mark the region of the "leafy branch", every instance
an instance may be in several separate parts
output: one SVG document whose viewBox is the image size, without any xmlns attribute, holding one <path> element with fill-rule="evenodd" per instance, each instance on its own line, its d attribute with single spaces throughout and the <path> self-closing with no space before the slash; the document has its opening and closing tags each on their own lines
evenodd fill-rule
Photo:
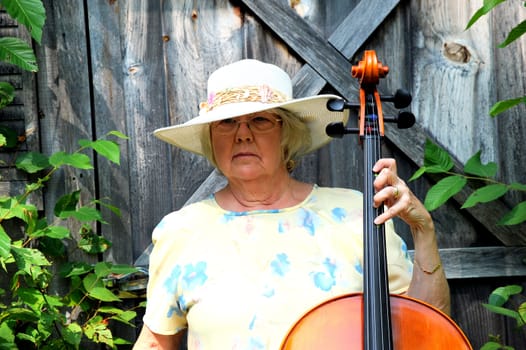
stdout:
<svg viewBox="0 0 526 350">
<path fill-rule="evenodd" d="M 424 165 L 415 172 L 409 181 L 414 181 L 426 173 L 443 175 L 444 177 L 429 189 L 424 200 L 424 204 L 427 209 L 432 211 L 443 205 L 445 202 L 458 193 L 467 185 L 468 181 L 475 181 L 483 184 L 470 195 L 462 205 L 463 209 L 472 207 L 480 203 L 487 203 L 498 199 L 510 191 L 519 191 L 526 192 L 526 184 L 516 182 L 509 184 L 502 183 L 494 179 L 497 173 L 497 165 L 493 161 L 486 164 L 481 163 L 481 153 L 480 151 L 475 154 L 468 160 L 463 169 L 464 173 L 459 173 L 452 171 L 454 163 L 449 153 L 439 146 L 428 139 L 426 141 L 424 155 Z M 526 221 L 526 200 L 517 205 L 497 223 L 501 225 L 512 225 L 519 224 Z"/>
</svg>

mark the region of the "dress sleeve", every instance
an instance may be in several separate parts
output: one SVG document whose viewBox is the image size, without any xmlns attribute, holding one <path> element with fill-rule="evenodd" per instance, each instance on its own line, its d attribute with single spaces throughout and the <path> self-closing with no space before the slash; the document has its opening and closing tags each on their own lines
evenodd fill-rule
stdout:
<svg viewBox="0 0 526 350">
<path fill-rule="evenodd" d="M 398 294 L 406 292 L 410 283 L 412 275 L 413 265 L 410 257 L 408 254 L 407 246 L 405 242 L 394 230 L 394 224 L 392 220 L 385 223 L 387 259 L 388 263 L 389 287 L 391 293 Z"/>
<path fill-rule="evenodd" d="M 186 311 L 180 307 L 181 266 L 179 260 L 190 233 L 181 225 L 182 217 L 175 212 L 164 217 L 154 230 L 152 234 L 152 239 L 154 246 L 150 256 L 149 271 L 149 278 L 147 288 L 147 304 L 143 321 L 151 331 L 158 334 L 169 335 L 175 334 L 187 327 L 186 318 Z"/>
</svg>

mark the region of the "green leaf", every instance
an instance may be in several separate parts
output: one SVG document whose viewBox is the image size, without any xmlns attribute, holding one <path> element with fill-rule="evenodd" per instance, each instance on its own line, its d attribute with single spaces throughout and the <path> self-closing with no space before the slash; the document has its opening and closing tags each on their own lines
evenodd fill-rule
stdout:
<svg viewBox="0 0 526 350">
<path fill-rule="evenodd" d="M 69 277 L 83 275 L 88 273 L 92 271 L 93 267 L 90 265 L 86 263 L 82 262 L 75 262 L 71 263 L 68 263 L 64 265 L 60 273 L 61 276 L 67 278 Z"/>
<path fill-rule="evenodd" d="M 0 258 L 4 259 L 9 257 L 10 256 L 11 244 L 11 239 L 7 234 L 1 224 L 0 226 Z"/>
<path fill-rule="evenodd" d="M 483 304 L 484 308 L 485 307 L 492 312 L 495 313 L 517 319 L 518 315 L 519 317 L 518 312 L 517 312 L 513 310 L 502 307 L 489 304 Z"/>
<path fill-rule="evenodd" d="M 91 207 L 81 207 L 76 210 L 72 211 L 61 211 L 59 217 L 63 219 L 70 218 L 72 217 L 82 222 L 98 221 L 102 223 L 105 223 L 99 210 L 95 208 Z"/>
<path fill-rule="evenodd" d="M 497 223 L 500 225 L 513 225 L 520 224 L 526 221 L 526 201 L 520 203 L 516 206 L 508 213 Z"/>
<path fill-rule="evenodd" d="M 135 311 L 125 311 L 117 315 L 110 317 L 112 319 L 120 322 L 132 327 L 136 327 L 135 326 L 133 323 L 129 322 L 134 319 L 136 316 L 137 315 Z"/>
<path fill-rule="evenodd" d="M 510 189 L 516 190 L 519 191 L 526 191 L 526 184 L 517 183 L 513 183 L 509 185 Z"/>
<path fill-rule="evenodd" d="M 38 72 L 38 67 L 36 58 L 32 49 L 26 42 L 18 38 L 10 37 L 4 37 L 0 39 L 0 60 L 17 66 L 24 70 L 32 72 Z"/>
<path fill-rule="evenodd" d="M 492 291 L 487 302 L 491 305 L 498 306 L 502 306 L 508 301 L 511 296 L 519 294 L 522 292 L 522 287 L 519 285 L 509 285 L 507 286 L 499 287 Z"/>
<path fill-rule="evenodd" d="M 454 165 L 454 164 L 449 154 L 443 149 L 436 144 L 431 141 L 432 140 L 427 139 L 425 144 L 424 159 L 424 165 L 426 169 L 426 172 L 433 173 L 448 172 Z"/>
<path fill-rule="evenodd" d="M 18 136 L 17 132 L 13 129 L 2 125 L 0 125 L 0 132 L 4 137 L 5 141 L 3 143 L 5 148 L 15 148 L 18 143 Z"/>
<path fill-rule="evenodd" d="M 10 328 L 8 323 L 7 322 L 4 322 L 0 323 L 0 349 L 10 349 L 8 350 L 16 349 L 16 344 L 14 343 L 15 339 L 15 335 L 13 329 Z"/>
<path fill-rule="evenodd" d="M 421 167 L 414 173 L 408 181 L 410 182 L 415 180 L 421 177 L 426 171 L 426 167 Z"/>
<path fill-rule="evenodd" d="M 486 203 L 497 199 L 504 195 L 508 190 L 507 185 L 503 184 L 491 184 L 478 189 L 469 196 L 461 208 L 463 209 L 467 208 L 472 207 L 479 203 Z"/>
<path fill-rule="evenodd" d="M 476 11 L 476 12 L 471 18 L 469 21 L 467 27 L 466 25 L 466 30 L 471 27 L 474 23 L 484 15 L 485 15 L 495 7 L 501 3 L 505 1 L 506 0 L 484 0 L 484 3 L 482 7 Z"/>
<path fill-rule="evenodd" d="M 493 117 L 497 116 L 498 114 L 502 113 L 511 108 L 521 103 L 525 103 L 526 105 L 526 96 L 522 96 L 524 97 L 515 98 L 496 102 L 491 108 L 489 113 Z"/>
<path fill-rule="evenodd" d="M 2 147 L 6 145 L 7 144 L 7 140 L 3 134 L 1 132 L 0 134 L 0 147 Z"/>
<path fill-rule="evenodd" d="M 111 272 L 110 266 L 111 264 L 107 262 L 100 262 L 96 264 L 94 269 L 95 273 L 98 278 L 104 278 L 108 276 Z"/>
<path fill-rule="evenodd" d="M 459 192 L 465 185 L 468 181 L 463 177 L 454 175 L 445 178 L 441 180 L 436 184 L 430 188 L 426 196 L 424 203 L 425 207 L 430 211 L 435 210 L 443 204 L 450 198 Z"/>
<path fill-rule="evenodd" d="M 129 139 L 129 137 L 122 133 L 118 131 L 113 130 L 108 133 L 108 135 L 112 135 L 117 137 L 121 139 L 127 139 L 125 140 Z"/>
<path fill-rule="evenodd" d="M 15 90 L 13 86 L 10 83 L 6 82 L 0 82 L 0 109 L 1 109 L 10 104 L 14 100 L 15 94 Z"/>
<path fill-rule="evenodd" d="M 520 316 L 521 320 L 526 320 L 526 302 L 523 302 L 519 307 L 517 310 Z"/>
<path fill-rule="evenodd" d="M 122 300 L 115 295 L 108 289 L 103 287 L 93 287 L 88 293 L 89 296 L 98 300 L 104 301 L 107 302 L 119 301 Z"/>
<path fill-rule="evenodd" d="M 30 275 L 32 274 L 32 269 L 36 266 L 50 266 L 51 264 L 46 258 L 39 250 L 31 248 L 21 248 L 12 246 L 11 250 L 16 262 L 19 269 L 25 272 Z"/>
<path fill-rule="evenodd" d="M 25 26 L 30 31 L 32 38 L 40 44 L 42 35 L 42 29 L 44 25 L 46 17 L 45 9 L 41 0 L 18 0 L 14 1 L 2 1 L 2 4 L 10 16 Z"/>
<path fill-rule="evenodd" d="M 490 341 L 486 343 L 479 349 L 482 350 L 503 350 L 503 348 L 501 344 L 497 342 L 491 341 Z"/>
<path fill-rule="evenodd" d="M 49 160 L 52 165 L 57 168 L 63 165 L 69 165 L 79 169 L 92 169 L 93 167 L 90 159 L 87 155 L 79 153 L 68 154 L 64 152 L 57 152 L 52 155 Z"/>
<path fill-rule="evenodd" d="M 75 211 L 78 203 L 80 199 L 80 190 L 73 192 L 69 194 L 64 195 L 61 197 L 59 199 L 56 203 L 54 209 L 54 215 L 58 217 L 61 217 L 62 213 L 65 212 Z"/>
<path fill-rule="evenodd" d="M 480 157 L 481 155 L 481 151 L 479 151 L 469 159 L 466 164 L 464 170 L 466 173 L 482 177 L 489 178 L 494 177 L 497 172 L 497 164 L 493 162 L 486 163 L 486 165 L 482 164 Z"/>
<path fill-rule="evenodd" d="M 29 236 L 33 238 L 47 237 L 57 239 L 62 239 L 69 238 L 70 236 L 70 232 L 68 228 L 61 226 L 49 226 L 42 229 L 38 230 L 34 232 Z"/>
<path fill-rule="evenodd" d="M 120 151 L 119 146 L 116 142 L 107 140 L 100 140 L 94 141 L 80 140 L 79 143 L 82 147 L 87 147 L 92 148 L 100 155 L 104 157 L 112 162 L 116 164 L 120 164 Z"/>
<path fill-rule="evenodd" d="M 63 330 L 62 335 L 64 339 L 67 343 L 75 346 L 75 348 L 79 348 L 79 347 L 83 334 L 81 326 L 77 323 L 75 322 L 70 324 Z"/>
<path fill-rule="evenodd" d="M 97 235 L 93 233 L 82 235 L 82 239 L 78 243 L 78 247 L 84 251 L 90 254 L 96 254 L 104 252 L 111 247 L 111 243 L 103 237 Z"/>
<path fill-rule="evenodd" d="M 50 166 L 49 162 L 48 157 L 38 152 L 27 152 L 29 153 L 22 154 L 17 158 L 16 163 L 16 167 L 21 170 L 25 171 L 29 173 L 35 173 L 42 170 L 47 168 Z"/>
<path fill-rule="evenodd" d="M 110 267 L 112 273 L 119 275 L 125 275 L 139 271 L 139 268 L 133 266 L 122 264 L 115 264 Z"/>
<path fill-rule="evenodd" d="M 503 48 L 510 44 L 510 43 L 514 41 L 524 34 L 526 33 L 526 19 L 519 24 L 511 30 L 507 37 L 502 43 L 498 45 L 499 48 Z"/>
</svg>

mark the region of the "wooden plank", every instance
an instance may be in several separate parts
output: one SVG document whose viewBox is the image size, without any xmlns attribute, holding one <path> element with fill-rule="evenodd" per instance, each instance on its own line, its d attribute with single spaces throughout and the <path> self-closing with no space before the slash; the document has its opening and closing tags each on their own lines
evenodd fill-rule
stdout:
<svg viewBox="0 0 526 350">
<path fill-rule="evenodd" d="M 395 7 L 399 4 L 400 0 L 361 0 L 353 10 L 330 36 L 328 42 L 334 46 L 338 50 L 347 58 L 353 57 L 363 44 L 382 23 Z"/>
<path fill-rule="evenodd" d="M 79 148 L 78 139 L 92 140 L 93 136 L 92 130 L 90 85 L 84 16 L 84 8 L 75 3 L 65 2 L 58 3 L 47 0 L 43 2 L 46 9 L 46 24 L 43 29 L 42 46 L 37 45 L 35 49 L 40 67 L 46 67 L 39 72 L 38 94 L 41 117 L 40 123 L 41 127 L 42 153 L 49 155 L 58 151 L 73 152 Z M 67 167 L 54 174 L 46 188 L 45 205 L 48 209 L 49 221 L 53 223 L 53 209 L 57 200 L 63 195 L 77 190 L 81 191 L 81 204 L 87 204 L 96 197 L 94 171 L 84 170 Z M 68 257 L 72 261 L 97 261 L 97 257 L 88 257 L 72 245 Z M 82 224 L 70 220 L 67 224 L 76 240 L 80 239 L 79 232 Z M 94 224 L 91 229 L 96 229 Z"/>
<path fill-rule="evenodd" d="M 152 136 L 155 129 L 166 125 L 167 113 L 167 97 L 164 84 L 163 37 L 161 4 L 157 1 L 134 2 L 115 3 L 113 8 L 119 12 L 119 33 L 122 44 L 120 51 L 121 57 L 118 61 L 121 65 L 123 94 L 125 98 L 123 109 L 125 118 L 126 132 L 130 138 L 128 142 L 129 189 L 130 233 L 133 239 L 133 256 L 137 256 L 150 243 L 152 230 L 166 213 L 159 209 L 173 207 L 172 165 L 170 161 L 170 146 Z M 100 9 L 104 6 L 101 1 Z"/>
<path fill-rule="evenodd" d="M 447 279 L 493 278 L 494 277 L 503 277 L 526 276 L 526 247 L 475 247 L 473 248 L 458 248 L 440 249 L 440 254 Z M 410 255 L 413 256 L 414 252 L 410 250 Z"/>
<path fill-rule="evenodd" d="M 116 130 L 128 135 L 126 112 L 125 107 L 126 98 L 123 88 L 123 69 L 121 59 L 121 48 L 127 44 L 121 43 L 119 16 L 115 16 L 119 11 L 116 3 L 104 1 L 90 1 L 86 3 L 90 30 L 89 41 L 92 77 L 94 133 L 96 138 L 100 138 L 110 131 Z M 129 167 L 130 157 L 126 141 L 120 140 L 113 137 L 108 138 L 116 141 L 120 144 L 121 158 L 120 167 L 101 157 L 97 157 L 98 191 L 99 198 L 120 209 L 121 215 L 118 217 L 105 207 L 100 208 L 102 214 L 108 224 L 102 226 L 101 233 L 115 245 L 104 254 L 104 260 L 124 264 L 133 262 L 133 236 L 130 203 L 130 171 Z M 131 134 L 134 139 L 141 136 Z"/>
<path fill-rule="evenodd" d="M 351 65 L 349 61 L 323 39 L 319 35 L 313 28 L 288 7 L 276 0 L 261 1 L 251 0 L 241 0 L 247 6 L 285 42 L 319 74 L 329 81 L 334 88 L 347 98 L 351 96 L 357 85 L 350 76 Z"/>
</svg>

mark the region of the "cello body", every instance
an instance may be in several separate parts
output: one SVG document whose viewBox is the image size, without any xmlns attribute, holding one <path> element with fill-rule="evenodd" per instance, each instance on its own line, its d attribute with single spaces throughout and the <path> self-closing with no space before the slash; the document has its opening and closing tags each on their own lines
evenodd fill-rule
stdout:
<svg viewBox="0 0 526 350">
<path fill-rule="evenodd" d="M 336 350 L 363 349 L 363 296 L 360 292 L 330 299 L 307 312 L 293 327 L 284 340 L 281 347 L 282 350 Z M 432 306 L 419 300 L 405 296 L 391 295 L 390 299 L 393 342 L 394 350 L 465 350 L 473 349 L 467 338 L 459 327 L 444 313 Z"/>
</svg>

